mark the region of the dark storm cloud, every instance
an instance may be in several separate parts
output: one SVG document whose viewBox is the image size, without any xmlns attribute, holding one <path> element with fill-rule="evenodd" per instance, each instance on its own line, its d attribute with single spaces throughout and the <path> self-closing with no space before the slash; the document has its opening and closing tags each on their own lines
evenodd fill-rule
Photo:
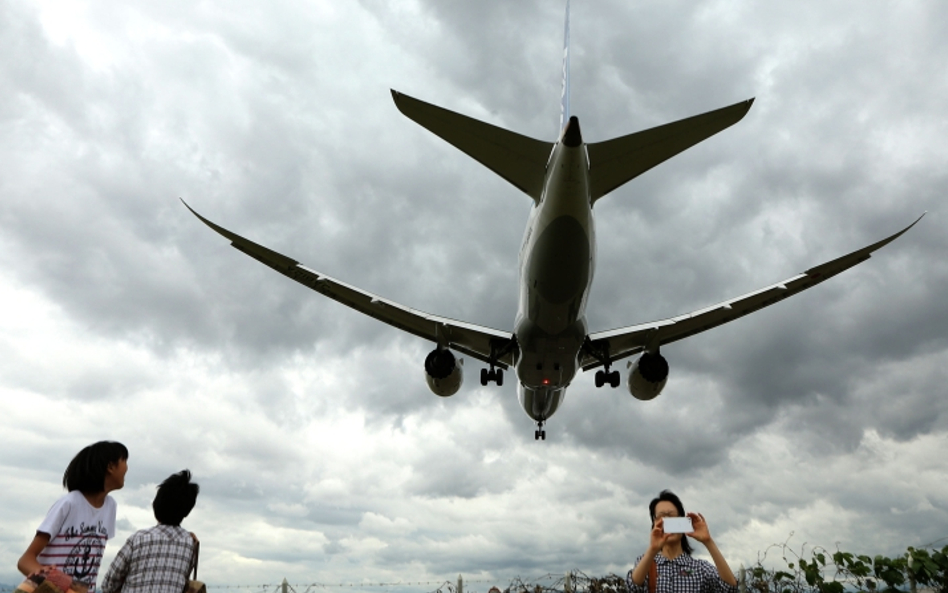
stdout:
<svg viewBox="0 0 948 593">
<path fill-rule="evenodd" d="M 75 417 L 65 438 L 22 432 L 23 453 L 3 469 L 11 481 L 3 524 L 18 521 L 27 535 L 59 490 L 55 486 L 40 505 L 19 495 L 21 485 L 57 481 L 68 453 L 108 431 L 134 445 L 124 527 L 150 521 L 144 490 L 186 460 L 200 478 L 205 505 L 193 518 L 220 566 L 240 566 L 243 582 L 272 582 L 273 575 L 388 575 L 490 572 L 505 577 L 571 569 L 620 571 L 642 546 L 648 499 L 670 486 L 707 511 L 729 554 L 751 562 L 759 547 L 812 528 L 822 543 L 886 541 L 897 548 L 910 537 L 942 538 L 946 504 L 941 457 L 932 454 L 947 434 L 943 363 L 948 332 L 944 161 L 947 9 L 938 5 L 793 5 L 572 2 L 572 104 L 588 141 L 604 140 L 756 96 L 755 106 L 739 124 L 647 173 L 597 203 L 598 266 L 588 311 L 591 331 L 673 316 L 757 289 L 880 239 L 930 211 L 918 226 L 856 268 L 799 296 L 717 330 L 662 348 L 672 369 L 667 391 L 654 402 L 638 402 L 624 390 L 594 389 L 591 374 L 579 374 L 541 444 L 517 402 L 512 373 L 501 390 L 477 385 L 478 362 L 466 360 L 467 381 L 458 396 L 440 400 L 423 385 L 422 362 L 431 345 L 347 310 L 248 258 L 189 214 L 178 196 L 211 220 L 327 274 L 413 308 L 509 330 L 516 310 L 516 259 L 530 202 L 514 188 L 397 112 L 389 88 L 549 141 L 558 119 L 563 6 L 558 3 L 433 2 L 241 6 L 96 4 L 77 16 L 62 7 L 0 1 L 0 139 L 4 282 L 32 291 L 15 305 L 31 316 L 29 300 L 53 304 L 30 332 L 2 336 L 4 408 L 12 432 L 52 405 Z M 22 537 L 2 536 L 4 558 L 22 553 Z"/>
</svg>

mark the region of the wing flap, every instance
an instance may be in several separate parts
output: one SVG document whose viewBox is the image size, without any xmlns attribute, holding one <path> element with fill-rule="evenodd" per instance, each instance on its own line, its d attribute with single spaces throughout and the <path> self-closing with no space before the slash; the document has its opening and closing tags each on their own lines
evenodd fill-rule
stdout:
<svg viewBox="0 0 948 593">
<path fill-rule="evenodd" d="M 392 95 L 398 109 L 406 116 L 467 154 L 537 201 L 542 193 L 546 165 L 553 147 L 553 143 L 536 140 L 419 100 L 393 90 Z"/>
<path fill-rule="evenodd" d="M 878 242 L 807 270 L 803 273 L 750 293 L 684 315 L 653 322 L 590 334 L 588 338 L 588 346 L 585 350 L 580 364 L 585 371 L 602 365 L 602 360 L 592 354 L 596 352 L 607 352 L 610 362 L 689 337 L 729 322 L 769 306 L 801 292 L 869 259 L 872 253 L 893 241 L 913 227 L 925 214 L 902 230 Z"/>
<path fill-rule="evenodd" d="M 587 144 L 590 167 L 590 198 L 595 201 L 618 187 L 670 158 L 740 121 L 752 106 L 754 98 L 730 106 L 603 142 Z"/>
<path fill-rule="evenodd" d="M 515 340 L 511 333 L 430 314 L 407 307 L 347 284 L 304 266 L 295 260 L 240 236 L 206 219 L 185 203 L 189 210 L 205 224 L 232 242 L 232 246 L 280 273 L 329 298 L 391 326 L 489 363 L 492 352 L 505 352 L 494 364 L 506 369 L 512 363 L 513 353 L 510 344 Z"/>
</svg>

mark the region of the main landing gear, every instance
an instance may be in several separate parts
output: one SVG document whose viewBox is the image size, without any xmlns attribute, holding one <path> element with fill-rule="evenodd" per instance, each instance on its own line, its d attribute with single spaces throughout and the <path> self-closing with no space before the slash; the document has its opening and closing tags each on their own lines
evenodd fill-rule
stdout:
<svg viewBox="0 0 948 593">
<path fill-rule="evenodd" d="M 588 354 L 594 357 L 603 365 L 603 369 L 596 372 L 595 377 L 595 387 L 600 388 L 607 384 L 614 388 L 618 387 L 621 381 L 619 371 L 610 371 L 612 361 L 610 357 L 608 341 L 600 341 L 595 345 L 587 337 L 583 345 L 583 351 Z"/>
<path fill-rule="evenodd" d="M 620 374 L 618 370 L 609 372 L 609 365 L 606 366 L 605 370 L 600 370 L 595 373 L 595 384 L 597 388 L 599 388 L 608 383 L 613 388 L 619 387 L 620 382 Z"/>
<path fill-rule="evenodd" d="M 491 382 L 495 382 L 498 387 L 503 385 L 503 370 L 499 368 L 495 369 L 492 364 L 490 371 L 482 367 L 480 377 L 481 385 L 484 386 Z"/>
<path fill-rule="evenodd" d="M 545 440 L 546 435 L 543 429 L 544 421 L 537 421 L 537 428 L 535 432 L 535 440 Z"/>
</svg>

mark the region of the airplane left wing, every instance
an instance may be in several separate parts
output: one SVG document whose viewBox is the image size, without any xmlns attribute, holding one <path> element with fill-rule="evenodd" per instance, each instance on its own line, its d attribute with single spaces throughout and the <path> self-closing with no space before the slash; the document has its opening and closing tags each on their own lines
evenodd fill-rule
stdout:
<svg viewBox="0 0 948 593">
<path fill-rule="evenodd" d="M 610 363 L 646 350 L 654 351 L 661 345 L 674 342 L 724 324 L 776 303 L 805 290 L 870 258 L 872 253 L 893 241 L 914 226 L 924 215 L 904 229 L 878 242 L 833 260 L 809 269 L 802 273 L 775 284 L 730 300 L 686 314 L 668 319 L 590 334 L 584 345 L 580 365 L 584 371 L 603 365 L 607 359 Z"/>
<path fill-rule="evenodd" d="M 199 219 L 212 229 L 231 241 L 232 246 L 280 273 L 331 299 L 394 327 L 465 354 L 490 364 L 492 355 L 496 357 L 492 364 L 505 369 L 512 364 L 516 338 L 510 333 L 430 314 L 407 307 L 359 289 L 306 267 L 295 260 L 240 236 L 204 218 L 182 200 L 185 206 Z"/>
</svg>

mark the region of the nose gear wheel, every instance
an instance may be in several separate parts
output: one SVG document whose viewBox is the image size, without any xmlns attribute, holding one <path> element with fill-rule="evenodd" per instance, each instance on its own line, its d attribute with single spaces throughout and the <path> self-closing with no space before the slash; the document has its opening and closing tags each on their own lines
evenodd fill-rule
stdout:
<svg viewBox="0 0 948 593">
<path fill-rule="evenodd" d="M 535 440 L 545 440 L 546 434 L 543 429 L 544 421 L 537 421 L 537 428 L 535 431 Z"/>
</svg>

